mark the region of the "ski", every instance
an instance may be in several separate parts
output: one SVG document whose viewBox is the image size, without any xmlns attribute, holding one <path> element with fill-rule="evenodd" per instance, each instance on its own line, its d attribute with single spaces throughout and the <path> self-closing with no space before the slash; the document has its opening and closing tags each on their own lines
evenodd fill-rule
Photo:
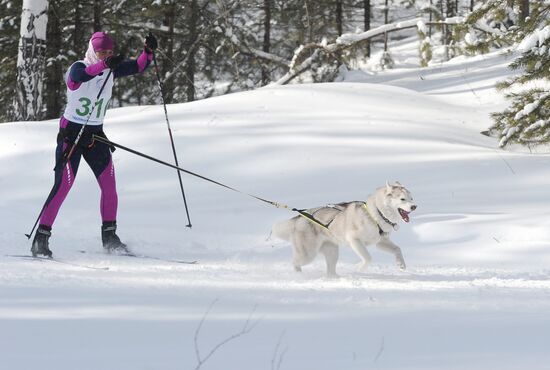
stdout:
<svg viewBox="0 0 550 370">
<path fill-rule="evenodd" d="M 40 261 L 49 261 L 70 266 L 82 268 L 96 270 L 101 270 L 105 271 L 109 270 L 109 267 L 99 267 L 86 265 L 72 262 L 52 257 L 39 256 L 25 255 L 4 255 L 7 257 L 20 258 L 24 259 L 28 259 Z"/>
<path fill-rule="evenodd" d="M 147 259 L 162 261 L 169 262 L 184 264 L 197 264 L 198 262 L 197 260 L 191 261 L 182 260 L 174 259 L 167 259 L 159 257 L 147 255 L 130 253 L 124 253 L 118 255 L 129 257 Z"/>
<path fill-rule="evenodd" d="M 170 259 L 147 255 L 131 253 L 129 252 L 127 253 L 113 253 L 110 255 L 117 256 L 128 257 L 146 259 L 161 261 L 174 263 L 185 264 L 197 264 L 198 262 L 197 260 L 189 261 L 188 260 Z M 87 253 L 86 251 L 82 250 L 78 251 L 81 253 Z"/>
</svg>

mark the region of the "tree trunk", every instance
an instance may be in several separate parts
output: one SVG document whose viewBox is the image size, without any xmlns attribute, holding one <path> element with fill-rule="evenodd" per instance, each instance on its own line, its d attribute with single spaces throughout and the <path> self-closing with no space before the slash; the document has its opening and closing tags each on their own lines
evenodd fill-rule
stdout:
<svg viewBox="0 0 550 370">
<path fill-rule="evenodd" d="M 62 47 L 62 32 L 60 20 L 57 14 L 61 13 L 57 1 L 52 1 L 49 6 L 50 14 L 47 30 L 48 37 L 47 42 L 47 60 L 51 59 L 46 68 L 46 73 L 45 84 L 46 90 L 45 94 L 46 114 L 46 119 L 56 118 L 60 116 L 63 105 L 63 97 L 65 92 L 64 87 L 62 64 L 61 61 L 56 58 Z"/>
<path fill-rule="evenodd" d="M 270 50 L 271 44 L 270 38 L 271 34 L 271 4 L 272 0 L 264 0 L 263 4 L 264 12 L 264 24 L 263 51 L 269 54 Z M 263 86 L 267 85 L 270 81 L 269 71 L 267 70 L 267 66 L 264 64 L 262 64 L 262 84 Z"/>
<path fill-rule="evenodd" d="M 371 7 L 370 0 L 364 0 L 363 2 L 364 14 L 364 31 L 366 31 L 370 30 L 371 9 Z M 367 41 L 366 48 L 366 53 L 367 57 L 370 57 L 371 53 L 371 48 L 370 41 Z"/>
<path fill-rule="evenodd" d="M 521 0 L 520 7 L 520 22 L 521 24 L 525 23 L 527 17 L 529 17 L 530 13 L 529 1 L 527 0 Z"/>
<path fill-rule="evenodd" d="M 94 32 L 97 32 L 102 31 L 101 28 L 102 9 L 103 5 L 102 0 L 94 0 L 93 7 L 93 28 Z"/>
<path fill-rule="evenodd" d="M 447 0 L 446 9 L 446 18 L 453 17 L 456 15 L 455 3 L 456 4 L 454 0 Z"/>
<path fill-rule="evenodd" d="M 311 18 L 309 9 L 308 0 L 304 0 L 305 11 L 306 19 L 306 23 L 308 38 L 306 41 L 308 42 L 312 42 L 313 40 L 313 30 Z"/>
<path fill-rule="evenodd" d="M 343 33 L 343 7 L 342 0 L 337 0 L 336 3 L 336 23 L 337 33 L 340 37 Z"/>
<path fill-rule="evenodd" d="M 76 0 L 78 1 L 74 1 L 74 19 L 73 42 L 73 49 L 77 55 L 81 58 L 83 57 L 88 45 L 84 45 L 83 37 L 84 33 L 84 26 L 82 18 L 82 9 L 81 0 Z"/>
<path fill-rule="evenodd" d="M 445 20 L 445 13 L 444 4 L 444 0 L 440 0 L 439 3 L 440 11 L 440 15 L 442 20 Z M 441 29 L 441 44 L 446 46 L 446 40 L 447 42 L 445 31 L 445 25 L 443 25 Z"/>
<path fill-rule="evenodd" d="M 384 17 L 385 23 L 383 24 L 388 24 L 389 22 L 389 0 L 385 0 L 384 13 Z M 388 48 L 388 34 L 386 31 L 384 34 L 384 51 L 387 52 Z"/>
<path fill-rule="evenodd" d="M 457 11 L 454 6 L 455 6 L 455 2 L 452 0 L 447 0 L 446 7 L 446 18 L 451 18 L 456 16 L 457 15 Z M 446 24 L 444 33 L 446 38 L 445 43 L 446 46 L 450 45 L 452 42 L 452 31 L 449 25 L 448 27 Z M 449 60 L 449 56 L 448 54 L 449 48 L 447 46 L 446 50 L 446 59 Z"/>
<path fill-rule="evenodd" d="M 36 120 L 41 118 L 43 107 L 43 81 L 45 64 L 48 0 L 24 0 L 22 8 L 19 47 L 17 62 L 17 96 L 15 104 L 16 118 L 24 120 Z"/>
<path fill-rule="evenodd" d="M 167 32 L 166 32 L 163 44 L 167 60 L 162 65 L 162 71 L 161 78 L 171 71 L 171 68 L 174 68 L 174 36 L 175 14 L 175 3 L 165 6 L 164 20 L 163 25 L 169 28 Z M 173 101 L 174 93 L 174 84 L 172 79 L 164 83 L 164 98 L 167 105 Z"/>
<path fill-rule="evenodd" d="M 186 93 L 187 101 L 194 101 L 196 92 L 195 89 L 195 65 L 196 61 L 195 58 L 196 50 L 193 46 L 197 39 L 198 35 L 197 28 L 199 20 L 199 8 L 196 0 L 191 0 L 191 9 L 189 23 L 189 34 L 188 53 L 190 53 L 187 62 L 185 70 L 186 80 Z"/>
</svg>

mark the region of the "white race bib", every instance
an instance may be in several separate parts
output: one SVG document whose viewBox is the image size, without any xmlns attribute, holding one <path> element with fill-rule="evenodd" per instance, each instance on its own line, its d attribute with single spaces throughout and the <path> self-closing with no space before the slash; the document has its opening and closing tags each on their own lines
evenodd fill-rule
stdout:
<svg viewBox="0 0 550 370">
<path fill-rule="evenodd" d="M 103 124 L 103 120 L 110 100 L 112 95 L 113 82 L 114 78 L 112 73 L 109 74 L 106 69 L 101 75 L 97 75 L 89 81 L 81 83 L 78 89 L 74 90 L 67 88 L 67 105 L 64 112 L 64 117 L 68 120 L 76 123 L 92 125 L 99 125 Z M 106 76 L 109 75 L 109 79 L 106 83 L 101 94 L 98 99 L 98 94 L 105 81 Z M 66 81 L 68 81 L 70 68 L 65 77 Z"/>
</svg>

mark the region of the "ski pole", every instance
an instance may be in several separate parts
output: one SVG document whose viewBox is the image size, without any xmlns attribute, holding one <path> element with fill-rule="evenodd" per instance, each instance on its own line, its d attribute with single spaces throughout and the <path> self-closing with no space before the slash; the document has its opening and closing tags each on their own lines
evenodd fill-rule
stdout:
<svg viewBox="0 0 550 370">
<path fill-rule="evenodd" d="M 110 77 L 112 70 L 110 69 L 105 80 L 102 85 L 96 99 L 95 103 L 92 108 L 85 122 L 79 132 L 71 148 L 67 154 L 63 156 L 62 160 L 60 161 L 59 165 L 56 165 L 56 169 L 64 167 L 70 159 L 79 141 L 90 118 L 93 113 L 106 84 Z M 29 234 L 25 234 L 29 240 L 32 236 L 37 225 L 51 197 L 53 197 L 55 191 L 56 185 L 54 180 L 54 184 L 46 200 L 43 205 L 39 214 Z"/>
<path fill-rule="evenodd" d="M 175 164 L 178 168 L 179 165 L 176 151 L 171 128 L 170 125 L 164 95 L 164 90 L 163 85 L 161 80 L 158 66 L 156 58 L 155 52 L 156 51 L 152 50 L 153 56 L 153 60 L 157 79 L 161 95 L 162 102 L 163 104 L 166 122 L 172 149 L 175 162 Z M 191 228 L 192 226 L 185 194 L 184 190 L 181 176 L 180 171 L 176 171 L 178 176 L 181 192 L 183 199 L 186 213 L 188 221 L 187 227 Z"/>
<path fill-rule="evenodd" d="M 278 208 L 284 208 L 298 213 L 312 222 L 322 227 L 327 230 L 332 220 L 326 224 L 317 219 L 311 214 L 302 209 L 294 208 L 279 202 L 273 201 L 254 195 L 247 193 L 209 178 L 182 168 L 135 150 L 116 143 L 104 138 L 104 137 L 93 134 L 92 139 L 107 145 L 112 146 L 142 157 L 168 167 L 175 169 L 179 172 L 183 172 L 190 175 L 222 187 L 248 196 L 265 203 L 269 204 Z"/>
</svg>

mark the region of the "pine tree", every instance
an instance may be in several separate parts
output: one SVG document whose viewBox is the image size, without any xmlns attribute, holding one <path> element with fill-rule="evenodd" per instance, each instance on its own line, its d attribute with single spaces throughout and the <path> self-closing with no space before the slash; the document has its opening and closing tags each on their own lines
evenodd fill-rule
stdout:
<svg viewBox="0 0 550 370">
<path fill-rule="evenodd" d="M 515 32 L 516 37 L 523 37 L 518 47 L 521 56 L 514 61 L 510 66 L 513 70 L 523 71 L 519 75 L 499 84 L 498 88 L 507 89 L 514 87 L 515 91 L 508 93 L 507 97 L 511 100 L 511 106 L 504 111 L 492 115 L 495 123 L 491 129 L 492 132 L 498 134 L 500 138 L 500 146 L 504 147 L 511 143 L 517 143 L 529 146 L 544 144 L 550 142 L 550 72 L 550 4 L 542 1 L 534 4 L 531 15 L 525 18 L 520 29 Z"/>
<path fill-rule="evenodd" d="M 469 14 L 465 21 L 465 25 L 458 27 L 455 36 L 455 42 L 465 41 L 465 50 L 471 54 L 478 53 L 486 53 L 492 48 L 499 48 L 513 44 L 515 35 L 518 31 L 519 13 L 519 6 L 514 4 L 514 0 L 490 0 L 483 3 L 479 3 L 474 6 L 474 11 Z"/>
</svg>

